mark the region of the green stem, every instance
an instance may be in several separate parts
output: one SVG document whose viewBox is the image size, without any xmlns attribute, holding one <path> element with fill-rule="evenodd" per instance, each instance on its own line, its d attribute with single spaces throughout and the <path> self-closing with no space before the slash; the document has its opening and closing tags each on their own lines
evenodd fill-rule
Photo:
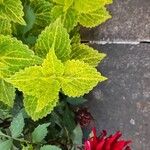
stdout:
<svg viewBox="0 0 150 150">
<path fill-rule="evenodd" d="M 32 143 L 26 140 L 15 138 L 8 135 L 4 134 L 0 132 L 0 136 L 4 136 L 4 137 L 18 141 L 22 143 L 31 144 L 32 144 Z"/>
</svg>

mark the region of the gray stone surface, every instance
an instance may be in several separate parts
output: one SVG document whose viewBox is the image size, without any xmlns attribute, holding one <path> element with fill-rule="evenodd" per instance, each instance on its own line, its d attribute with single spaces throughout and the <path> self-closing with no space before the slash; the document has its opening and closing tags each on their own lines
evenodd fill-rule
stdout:
<svg viewBox="0 0 150 150">
<path fill-rule="evenodd" d="M 97 86 L 88 96 L 89 101 L 88 105 L 95 119 L 98 130 L 106 129 L 109 133 L 113 133 L 118 130 L 122 131 L 125 138 L 133 140 L 133 150 L 150 150 L 150 44 L 130 45 L 114 45 L 108 44 L 106 45 L 91 45 L 94 47 L 104 52 L 108 55 L 106 59 L 98 66 L 98 70 L 101 70 L 102 74 L 108 77 L 110 79 L 102 83 Z"/>
<path fill-rule="evenodd" d="M 105 23 L 93 29 L 82 29 L 81 31 L 83 40 L 100 41 L 111 41 L 115 42 L 122 41 L 150 41 L 150 0 L 114 0 L 113 4 L 109 6 L 109 10 L 110 10 L 113 17 L 113 18 L 108 21 Z"/>
</svg>

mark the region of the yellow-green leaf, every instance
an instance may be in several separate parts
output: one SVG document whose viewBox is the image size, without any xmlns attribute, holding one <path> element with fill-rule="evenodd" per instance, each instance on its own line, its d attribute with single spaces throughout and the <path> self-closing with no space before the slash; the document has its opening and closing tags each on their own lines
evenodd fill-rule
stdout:
<svg viewBox="0 0 150 150">
<path fill-rule="evenodd" d="M 6 78 L 23 68 L 37 64 L 41 64 L 42 63 L 42 59 L 34 55 L 33 51 L 32 51 L 25 45 L 20 41 L 14 38 L 9 37 L 11 36 L 6 36 L 0 35 L 0 101 L 4 102 L 6 104 L 11 107 L 13 106 L 15 95 L 15 88 L 11 84 L 6 82 L 5 79 Z"/>
<path fill-rule="evenodd" d="M 96 49 L 95 51 L 92 47 L 87 46 L 89 45 L 81 44 L 75 44 L 72 46 L 71 59 L 72 59 L 84 61 L 86 63 L 87 63 L 92 66 L 95 67 L 99 64 L 97 63 L 101 63 L 99 62 L 107 55 L 103 53 L 99 53 Z"/>
<path fill-rule="evenodd" d="M 108 11 L 107 11 L 105 7 L 101 7 L 101 8 L 95 11 L 88 13 L 81 13 L 79 17 L 79 22 L 82 26 L 89 27 L 91 28 L 101 24 L 102 23 L 111 18 L 111 16 Z"/>
<path fill-rule="evenodd" d="M 64 67 L 60 60 L 58 60 L 53 50 L 48 53 L 48 54 L 42 65 L 43 66 L 33 66 L 25 69 L 19 72 L 18 72 L 9 79 L 7 80 L 20 90 L 30 97 L 30 98 L 27 98 L 26 102 L 25 103 L 25 107 L 27 110 L 27 111 L 31 116 L 34 120 L 34 115 L 35 115 L 42 112 L 42 116 L 45 115 L 47 115 L 41 111 L 47 107 L 48 107 L 49 111 L 53 109 L 58 100 L 58 96 L 60 88 L 60 84 L 58 80 L 60 76 L 62 76 L 64 71 Z M 28 101 L 28 99 L 31 101 L 31 97 L 33 98 L 32 102 L 37 103 L 30 107 L 36 108 L 29 111 L 28 108 L 30 104 Z"/>
<path fill-rule="evenodd" d="M 20 90 L 24 92 L 25 94 L 34 96 L 39 99 L 37 101 L 36 110 L 34 111 L 38 112 L 42 110 L 42 109 L 48 105 L 48 101 L 52 101 L 57 98 L 59 90 L 60 90 L 60 86 L 58 81 L 52 78 L 54 77 L 50 76 L 49 78 L 48 74 L 45 75 L 42 71 L 42 67 L 34 66 L 35 67 L 31 67 L 27 68 L 24 70 L 17 73 L 13 76 L 11 77 L 10 82 L 16 87 Z"/>
<path fill-rule="evenodd" d="M 78 15 L 77 11 L 71 8 L 69 9 L 65 12 L 63 10 L 63 6 L 55 6 L 54 8 L 53 6 L 52 12 L 52 16 L 53 20 L 56 20 L 57 18 L 61 18 L 61 21 L 64 26 L 67 30 L 69 32 L 77 25 L 78 21 Z"/>
<path fill-rule="evenodd" d="M 0 35 L 0 69 L 0 75 L 1 77 L 10 76 L 8 75 L 13 74 L 23 68 L 37 64 L 41 64 L 42 63 L 42 59 L 34 55 L 33 51 L 28 48 L 29 47 L 25 45 L 20 41 L 19 41 L 15 38 L 11 38 L 10 36 L 6 36 Z M 10 74 L 7 73 L 9 72 Z"/>
<path fill-rule="evenodd" d="M 55 78 L 62 76 L 64 72 L 64 65 L 60 62 L 62 61 L 58 60 L 55 54 L 54 50 L 50 51 L 47 55 L 47 56 L 42 65 L 42 68 L 44 75 L 48 77 L 53 76 Z"/>
<path fill-rule="evenodd" d="M 74 0 L 54 0 L 52 1 L 58 4 L 63 5 L 63 10 L 65 11 L 72 5 Z"/>
<path fill-rule="evenodd" d="M 73 0 L 64 0 L 64 12 L 66 10 L 73 4 Z"/>
<path fill-rule="evenodd" d="M 0 17 L 1 19 L 5 19 L 10 21 L 24 25 L 26 24 L 23 18 L 24 14 L 23 11 L 23 7 L 21 1 L 22 0 L 1 0 L 0 3 Z"/>
<path fill-rule="evenodd" d="M 106 78 L 102 76 L 101 75 L 96 69 L 81 61 L 77 60 L 70 60 L 72 61 L 67 61 L 65 64 L 65 69 L 64 74 L 61 80 L 61 85 L 63 92 L 67 95 L 71 97 L 77 97 L 82 96 L 86 93 L 87 93 L 95 87 L 99 81 L 100 82 L 106 80 Z"/>
<path fill-rule="evenodd" d="M 74 0 L 53 0 L 53 2 L 54 2 L 61 5 L 69 5 L 74 2 L 72 1 Z"/>
<path fill-rule="evenodd" d="M 113 3 L 112 2 L 112 0 L 74 0 L 74 6 L 77 11 L 81 13 L 87 13 L 95 11 L 99 9 L 107 4 Z"/>
<path fill-rule="evenodd" d="M 1 19 L 0 20 L 0 34 L 7 35 L 11 35 L 12 31 L 11 26 L 11 22 L 7 20 Z"/>
<path fill-rule="evenodd" d="M 12 107 L 14 102 L 15 96 L 15 88 L 9 83 L 5 81 L 1 78 L 0 79 L 0 101 L 1 101 L 5 104 L 11 107 Z"/>
<path fill-rule="evenodd" d="M 36 109 L 37 104 L 38 100 L 39 99 L 34 96 L 27 96 L 27 94 L 24 98 L 24 105 L 27 112 L 32 118 L 34 121 L 35 121 L 44 117 L 51 113 L 56 105 L 57 105 L 58 101 L 58 96 L 55 100 L 51 100 L 46 103 L 48 103 L 47 106 L 44 107 L 41 111 L 37 112 Z M 49 94 L 51 94 L 50 92 Z"/>
<path fill-rule="evenodd" d="M 49 25 L 51 26 L 46 27 L 46 28 L 40 35 L 35 46 L 35 50 L 36 54 L 37 54 L 42 57 L 45 58 L 47 54 L 50 50 L 55 50 L 56 56 L 63 61 L 67 60 L 69 57 L 71 50 L 69 35 L 67 32 L 67 31 L 63 26 L 60 19 L 58 19 L 53 23 Z"/>
</svg>

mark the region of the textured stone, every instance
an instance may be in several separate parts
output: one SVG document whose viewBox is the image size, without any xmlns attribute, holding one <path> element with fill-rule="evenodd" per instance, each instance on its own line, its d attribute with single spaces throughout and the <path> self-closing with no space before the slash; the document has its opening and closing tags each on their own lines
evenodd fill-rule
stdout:
<svg viewBox="0 0 150 150">
<path fill-rule="evenodd" d="M 89 29 L 82 29 L 81 31 L 83 40 L 98 41 L 109 41 L 113 42 L 124 41 L 134 41 L 132 42 L 139 41 L 150 41 L 150 0 L 114 0 L 113 4 L 109 6 L 109 10 L 110 10 L 113 17 L 110 20 L 103 24 L 95 28 Z"/>
<path fill-rule="evenodd" d="M 98 85 L 88 96 L 89 101 L 88 105 L 95 119 L 98 130 L 106 129 L 109 133 L 113 133 L 118 130 L 122 131 L 125 138 L 133 140 L 133 150 L 150 150 L 150 89 L 150 44 L 130 45 L 106 44 L 108 45 L 91 45 L 94 47 L 108 54 L 107 55 L 106 59 L 98 66 L 98 70 L 101 70 L 102 74 L 110 79 Z"/>
</svg>

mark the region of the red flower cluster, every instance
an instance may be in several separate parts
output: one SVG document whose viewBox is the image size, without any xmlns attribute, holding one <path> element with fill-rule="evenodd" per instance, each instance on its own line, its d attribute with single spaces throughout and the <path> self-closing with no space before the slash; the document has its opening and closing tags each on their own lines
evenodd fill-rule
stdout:
<svg viewBox="0 0 150 150">
<path fill-rule="evenodd" d="M 118 139 L 122 136 L 121 132 L 115 132 L 117 133 L 108 137 L 105 136 L 107 135 L 106 131 L 103 131 L 102 135 L 99 137 L 98 138 L 96 134 L 96 130 L 94 127 L 92 131 L 93 133 L 93 137 L 92 137 L 86 141 L 85 142 L 84 146 L 84 150 L 131 150 L 131 149 L 128 145 L 130 142 L 131 144 L 131 141 L 119 140 Z"/>
</svg>

